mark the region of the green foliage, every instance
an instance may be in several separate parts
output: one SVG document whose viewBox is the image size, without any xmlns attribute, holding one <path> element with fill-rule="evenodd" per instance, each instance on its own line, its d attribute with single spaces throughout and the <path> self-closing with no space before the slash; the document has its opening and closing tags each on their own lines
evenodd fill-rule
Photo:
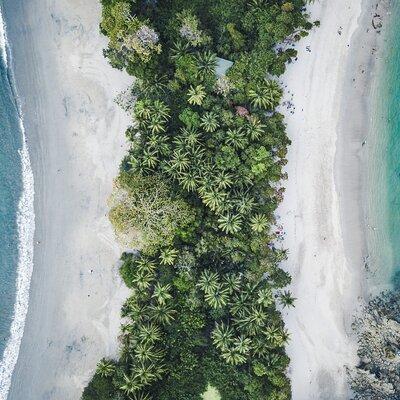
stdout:
<svg viewBox="0 0 400 400">
<path fill-rule="evenodd" d="M 103 377 L 109 377 L 113 375 L 115 371 L 115 367 L 114 363 L 111 360 L 103 359 L 98 363 L 96 373 L 99 375 Z"/>
<path fill-rule="evenodd" d="M 172 244 L 175 237 L 190 237 L 191 233 L 195 228 L 195 213 L 192 207 L 186 202 L 172 193 L 166 184 L 161 181 L 157 176 L 143 176 L 122 171 L 115 184 L 114 192 L 110 200 L 110 218 L 118 234 L 122 236 L 123 241 L 134 248 L 142 248 L 151 253 L 160 245 Z"/>
<path fill-rule="evenodd" d="M 88 385 L 84 390 L 82 397 L 82 400 L 107 400 L 115 398 L 116 393 L 116 389 L 112 382 L 111 378 L 103 377 L 96 373 Z"/>
<path fill-rule="evenodd" d="M 138 78 L 132 88 L 136 102 L 128 107 L 133 120 L 126 134 L 130 144 L 129 152 L 123 161 L 111 200 L 110 218 L 120 238 L 137 252 L 122 255 L 120 273 L 131 294 L 122 307 L 121 350 L 117 361 L 102 360 L 93 379 L 85 390 L 83 399 L 115 399 L 200 400 L 209 385 L 217 389 L 223 400 L 290 400 L 290 386 L 285 374 L 288 363 L 284 348 L 289 338 L 276 303 L 291 307 L 294 300 L 289 292 L 280 290 L 290 282 L 290 276 L 278 266 L 287 253 L 274 247 L 274 212 L 282 197 L 283 190 L 278 183 L 286 177 L 283 171 L 288 143 L 283 118 L 276 110 L 282 96 L 280 85 L 270 75 L 280 75 L 296 51 L 279 46 L 280 42 L 291 43 L 311 28 L 303 11 L 304 0 L 282 1 L 248 0 L 199 0 L 131 1 L 103 0 L 102 32 L 109 37 L 109 46 L 105 53 L 111 63 Z M 216 76 L 217 56 L 234 62 L 226 76 Z"/>
<path fill-rule="evenodd" d="M 177 14 L 177 30 L 180 36 L 183 40 L 188 42 L 191 46 L 196 47 L 206 44 L 212 39 L 200 29 L 200 22 L 197 16 L 187 9 Z"/>
</svg>

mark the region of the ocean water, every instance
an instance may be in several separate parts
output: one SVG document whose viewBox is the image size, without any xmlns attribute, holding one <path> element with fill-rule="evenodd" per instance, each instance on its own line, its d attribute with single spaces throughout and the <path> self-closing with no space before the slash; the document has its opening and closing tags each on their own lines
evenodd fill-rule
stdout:
<svg viewBox="0 0 400 400">
<path fill-rule="evenodd" d="M 12 374 L 18 358 L 19 349 L 23 334 L 29 299 L 29 288 L 33 265 L 34 211 L 34 188 L 33 175 L 30 163 L 22 116 L 13 78 L 11 50 L 7 40 L 6 30 L 0 1 L 0 400 L 6 400 L 11 381 Z"/>
<path fill-rule="evenodd" d="M 19 152 L 22 145 L 22 137 L 20 131 L 18 113 L 15 106 L 13 94 L 10 87 L 7 69 L 3 56 L 0 62 L 0 311 L 0 355 L 3 355 L 6 342 L 8 338 L 13 314 L 13 307 L 15 299 L 16 283 L 16 276 L 18 261 L 18 232 L 17 219 L 18 205 L 22 192 L 22 170 Z"/>
<path fill-rule="evenodd" d="M 368 140 L 367 203 L 367 230 L 368 246 L 370 252 L 366 261 L 372 273 L 371 285 L 373 293 L 392 287 L 400 289 L 400 40 L 400 26 L 398 22 L 400 17 L 400 2 L 393 2 L 388 10 L 391 16 L 386 18 L 386 27 L 383 45 L 378 62 L 377 74 L 372 94 L 373 102 L 371 119 L 372 123 L 371 135 Z"/>
</svg>

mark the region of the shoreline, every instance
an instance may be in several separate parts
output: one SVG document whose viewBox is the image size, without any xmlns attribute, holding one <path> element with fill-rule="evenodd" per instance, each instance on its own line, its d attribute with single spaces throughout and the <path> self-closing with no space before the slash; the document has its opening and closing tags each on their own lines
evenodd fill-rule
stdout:
<svg viewBox="0 0 400 400">
<path fill-rule="evenodd" d="M 283 246 L 289 249 L 289 258 L 285 266 L 292 275 L 292 290 L 297 300 L 295 310 L 285 313 L 285 321 L 292 335 L 288 348 L 288 353 L 292 361 L 289 373 L 292 380 L 293 399 L 348 399 L 350 394 L 346 379 L 345 366 L 357 364 L 356 343 L 351 327 L 354 314 L 367 296 L 364 261 L 367 253 L 366 232 L 363 173 L 365 158 L 363 143 L 368 126 L 367 118 L 369 103 L 368 95 L 373 79 L 374 66 L 371 51 L 376 44 L 377 32 L 367 31 L 371 24 L 372 1 L 361 0 L 349 5 L 344 1 L 312 5 L 310 9 L 313 19 L 321 19 L 321 26 L 298 46 L 298 61 L 288 68 L 283 80 L 290 90 L 286 97 L 294 103 L 294 114 L 284 111 L 292 144 L 288 156 L 288 182 L 283 183 L 286 188 L 285 200 L 277 212 L 287 233 Z"/>
<path fill-rule="evenodd" d="M 1 6 L 0 9 L 0 44 L 4 66 L 6 71 L 9 89 L 13 97 L 13 104 L 17 115 L 21 138 L 21 147 L 18 151 L 21 165 L 22 189 L 18 203 L 16 219 L 18 234 L 18 256 L 15 286 L 15 298 L 8 338 L 0 359 L 0 400 L 6 400 L 11 383 L 12 375 L 16 365 L 22 340 L 29 303 L 29 295 L 30 283 L 33 270 L 33 249 L 35 226 L 34 199 L 34 180 L 26 137 L 25 127 L 18 94 L 16 89 L 13 71 L 13 64 L 7 36 L 7 27 L 4 21 Z"/>
<path fill-rule="evenodd" d="M 389 2 L 382 2 L 383 6 L 378 11 L 380 15 L 384 15 L 384 22 L 379 41 L 383 46 L 378 46 L 378 56 L 375 62 L 375 78 L 371 90 L 371 95 L 374 112 L 371 112 L 369 137 L 366 146 L 367 155 L 366 178 L 365 215 L 368 227 L 366 234 L 368 245 L 368 271 L 369 275 L 368 288 L 370 296 L 375 296 L 384 291 L 393 289 L 396 270 L 398 266 L 398 256 L 396 252 L 396 239 L 390 229 L 396 229 L 394 224 L 397 217 L 393 212 L 396 208 L 393 202 L 398 193 L 391 186 L 390 175 L 396 167 L 389 162 L 391 157 L 395 157 L 395 149 L 388 147 L 393 145 L 393 134 L 389 122 L 391 112 L 390 110 L 393 90 L 398 90 L 392 86 L 392 69 L 396 67 L 396 61 L 392 52 L 396 47 L 393 37 L 396 32 L 395 19 L 398 14 L 398 6 Z"/>
<path fill-rule="evenodd" d="M 13 55 L 17 88 L 20 98 L 35 181 L 35 205 L 36 224 L 34 262 L 28 313 L 18 361 L 14 373 L 8 399 L 32 398 L 68 400 L 79 398 L 100 357 L 116 355 L 119 324 L 119 310 L 127 292 L 119 277 L 117 263 L 120 253 L 107 217 L 106 202 L 124 150 L 124 138 L 121 133 L 128 124 L 128 119 L 113 102 L 115 95 L 130 83 L 130 77 L 112 69 L 101 54 L 107 40 L 98 33 L 100 6 L 97 2 L 61 1 L 56 4 L 45 4 L 39 1 L 6 1 L 4 5 L 9 37 Z"/>
</svg>

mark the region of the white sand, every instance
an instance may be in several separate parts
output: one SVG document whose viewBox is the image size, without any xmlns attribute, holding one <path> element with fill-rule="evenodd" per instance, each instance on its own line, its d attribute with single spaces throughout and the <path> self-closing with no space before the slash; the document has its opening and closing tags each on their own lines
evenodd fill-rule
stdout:
<svg viewBox="0 0 400 400">
<path fill-rule="evenodd" d="M 292 141 L 288 156 L 286 191 L 285 199 L 278 212 L 287 235 L 283 245 L 290 250 L 287 266 L 293 277 L 292 291 L 297 300 L 295 309 L 285 313 L 285 319 L 292 338 L 287 351 L 292 360 L 290 371 L 294 400 L 350 399 L 344 365 L 354 365 L 357 361 L 355 342 L 351 330 L 352 317 L 364 293 L 365 273 L 363 263 L 365 248 L 362 185 L 363 141 L 367 133 L 368 123 L 367 100 L 373 63 L 371 49 L 377 37 L 371 26 L 371 5 L 369 1 L 355 0 L 322 0 L 311 7 L 312 20 L 321 20 L 321 26 L 298 45 L 298 61 L 289 67 L 283 81 L 291 91 L 285 95 L 296 107 L 293 114 L 286 110 L 289 135 Z"/>
<path fill-rule="evenodd" d="M 106 203 L 125 148 L 124 132 L 129 120 L 112 101 L 115 95 L 127 86 L 132 79 L 120 71 L 112 69 L 101 54 L 107 40 L 99 34 L 100 3 L 96 0 L 5 0 L 5 12 L 13 51 L 17 82 L 23 105 L 26 129 L 35 179 L 36 242 L 30 302 L 25 331 L 8 400 L 74 400 L 78 400 L 99 359 L 104 355 L 116 355 L 120 308 L 127 293 L 117 273 L 117 263 L 120 253 L 106 215 L 107 209 Z"/>
<path fill-rule="evenodd" d="M 120 304 L 126 294 L 117 275 L 115 264 L 119 254 L 106 216 L 106 201 L 123 152 L 123 131 L 128 121 L 112 102 L 113 96 L 131 81 L 125 74 L 110 68 L 100 54 L 107 41 L 98 34 L 99 8 L 98 0 L 5 0 L 7 19 L 11 21 L 9 35 L 14 48 L 18 84 L 23 99 L 27 132 L 36 182 L 36 232 L 35 269 L 32 281 L 30 306 L 25 333 L 8 400 L 77 400 L 99 357 L 115 354 Z M 361 102 L 349 102 L 365 91 L 367 80 L 353 84 L 349 70 L 357 77 L 361 74 L 354 34 L 361 14 L 361 0 L 322 0 L 312 7 L 314 19 L 321 19 L 322 27 L 299 44 L 299 61 L 290 67 L 284 79 L 294 94 L 295 115 L 288 114 L 288 132 L 293 142 L 289 154 L 287 193 L 280 211 L 287 235 L 284 245 L 290 249 L 288 264 L 293 276 L 293 293 L 298 298 L 296 308 L 285 317 L 293 338 L 287 352 L 292 357 L 291 373 L 294 400 L 348 399 L 343 366 L 356 362 L 354 342 L 349 335 L 351 317 L 362 291 L 362 213 L 360 209 L 359 156 L 362 134 L 357 118 L 343 118 Z M 348 137 L 343 136 L 348 126 L 353 127 Z M 341 25 L 343 34 L 336 33 Z"/>
</svg>

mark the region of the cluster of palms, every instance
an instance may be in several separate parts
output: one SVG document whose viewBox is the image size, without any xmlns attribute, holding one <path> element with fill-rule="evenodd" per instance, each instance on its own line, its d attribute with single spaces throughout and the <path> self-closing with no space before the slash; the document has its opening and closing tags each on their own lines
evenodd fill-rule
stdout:
<svg viewBox="0 0 400 400">
<path fill-rule="evenodd" d="M 133 292 L 132 296 L 126 302 L 123 309 L 123 314 L 130 321 L 122 326 L 122 342 L 121 361 L 123 361 L 123 368 L 115 373 L 115 365 L 105 360 L 100 361 L 97 372 L 103 376 L 115 375 L 117 386 L 124 393 L 137 399 L 146 398 L 145 390 L 147 386 L 162 378 L 166 371 L 163 361 L 165 356 L 164 333 L 164 328 L 174 321 L 176 312 L 173 306 L 172 288 L 170 284 L 163 285 L 156 281 L 157 262 L 167 264 L 171 261 L 171 253 L 165 254 L 156 260 L 145 257 L 129 255 L 125 262 L 125 268 L 129 267 L 131 274 L 130 279 Z"/>
<path fill-rule="evenodd" d="M 155 249 L 143 248 L 138 254 L 125 256 L 121 274 L 133 293 L 123 306 L 122 347 L 119 362 L 103 360 L 98 364 L 97 374 L 113 383 L 119 396 L 127 399 L 146 400 L 159 397 L 165 383 L 174 382 L 173 363 L 188 356 L 189 362 L 204 350 L 204 344 L 212 342 L 217 350 L 208 352 L 222 365 L 241 366 L 235 370 L 246 373 L 247 386 L 259 387 L 263 397 L 257 394 L 247 398 L 266 398 L 272 384 L 253 371 L 255 363 L 283 374 L 286 366 L 280 364 L 288 336 L 276 305 L 277 298 L 283 306 L 292 306 L 294 299 L 289 292 L 277 292 L 279 278 L 271 277 L 285 253 L 268 247 L 276 182 L 281 176 L 281 165 L 287 143 L 282 122 L 277 114 L 272 115 L 282 96 L 282 91 L 277 82 L 270 79 L 250 83 L 247 76 L 243 77 L 246 84 L 238 87 L 226 77 L 228 89 L 222 95 L 217 89 L 217 58 L 211 42 L 195 43 L 173 34 L 163 46 L 162 58 L 165 64 L 159 67 L 159 75 L 136 83 L 136 103 L 131 109 L 134 124 L 128 131 L 131 146 L 123 168 L 126 175 L 135 174 L 143 178 L 155 178 L 170 186 L 174 196 L 193 206 L 199 220 L 191 237 L 175 233 L 168 243 L 158 243 Z M 189 253 L 195 261 L 184 270 L 187 281 L 183 282 L 181 263 L 183 252 Z M 202 323 L 186 331 L 193 309 Z M 253 0 L 252 5 L 266 8 L 264 1 Z M 183 343 L 182 355 L 176 343 Z M 279 282 L 288 282 L 285 273 Z M 235 258 L 233 252 L 244 254 Z M 160 32 L 160 39 L 167 36 Z"/>
<path fill-rule="evenodd" d="M 182 126 L 178 129 L 169 127 L 170 112 L 168 106 L 162 101 L 145 98 L 137 101 L 134 111 L 134 117 L 137 124 L 137 132 L 133 139 L 129 162 L 133 171 L 143 174 L 148 174 L 161 171 L 167 178 L 176 181 L 188 193 L 196 194 L 208 208 L 217 215 L 215 225 L 227 234 L 236 234 L 245 226 L 257 233 L 265 232 L 269 226 L 267 216 L 263 214 L 261 204 L 266 201 L 261 199 L 255 185 L 252 168 L 253 160 L 248 157 L 247 149 L 262 145 L 267 135 L 266 126 L 261 120 L 266 117 L 255 113 L 247 117 L 238 116 L 228 107 L 221 105 L 216 106 L 211 110 L 196 110 L 200 117 L 198 126 Z M 205 95 L 205 88 L 200 84 L 188 90 L 188 104 L 200 105 Z"/>
<path fill-rule="evenodd" d="M 268 110 L 273 110 L 278 106 L 282 96 L 282 90 L 280 86 L 276 81 L 272 80 L 265 80 L 263 84 L 259 86 L 255 89 L 250 89 L 248 93 L 252 105 L 257 108 Z"/>
<path fill-rule="evenodd" d="M 251 161 L 246 153 L 249 148 L 256 148 L 270 141 L 264 110 L 274 110 L 283 93 L 275 81 L 268 81 L 248 93 L 248 104 L 244 105 L 242 114 L 236 114 L 234 104 L 229 99 L 218 96 L 214 92 L 216 57 L 212 52 L 195 50 L 187 43 L 177 42 L 170 53 L 173 64 L 189 54 L 196 71 L 190 83 L 182 84 L 186 88 L 181 94 L 187 109 L 199 116 L 197 123 L 183 123 L 178 127 L 171 120 L 171 105 L 164 100 L 171 85 L 162 83 L 145 90 L 146 85 L 141 84 L 142 89 L 133 111 L 135 126 L 130 132 L 131 146 L 129 161 L 132 172 L 147 175 L 161 172 L 167 179 L 178 183 L 186 195 L 196 195 L 214 215 L 214 227 L 228 235 L 235 235 L 245 227 L 255 234 L 265 234 L 270 228 L 270 219 L 263 211 L 263 205 L 268 200 L 261 196 L 254 181 Z M 203 294 L 205 303 L 214 311 L 223 311 L 224 318 L 216 324 L 212 332 L 212 340 L 226 362 L 233 365 L 241 365 L 252 359 L 266 357 L 272 349 L 282 348 L 288 339 L 287 333 L 283 330 L 272 292 L 264 281 L 252 285 L 239 273 L 233 273 L 222 276 L 205 268 L 200 274 L 197 287 Z M 129 372 L 124 371 L 118 387 L 129 396 L 143 393 L 143 388 L 161 378 L 164 372 L 163 359 L 166 353 L 159 344 L 162 328 L 172 322 L 176 313 L 171 284 L 162 285 L 156 282 L 157 264 L 173 268 L 179 252 L 176 248 L 164 248 L 159 250 L 156 262 L 145 257 L 132 258 L 132 270 L 131 283 L 134 293 L 124 306 L 124 314 L 128 316 L 131 322 L 123 326 L 124 342 L 122 357 L 130 365 Z M 290 304 L 292 299 L 289 293 L 281 295 L 281 301 Z M 103 370 L 107 373 L 107 367 L 99 364 L 99 373 Z M 202 106 L 207 98 L 210 103 L 207 107 Z"/>
<path fill-rule="evenodd" d="M 283 347 L 288 339 L 288 333 L 283 329 L 279 315 L 275 309 L 275 302 L 272 290 L 264 281 L 253 284 L 240 273 L 231 273 L 222 276 L 217 272 L 206 269 L 200 275 L 197 285 L 204 295 L 205 302 L 214 310 L 224 310 L 223 319 L 217 322 L 212 332 L 213 343 L 219 351 L 228 364 L 239 365 L 244 364 L 251 358 L 262 358 L 267 356 L 272 349 Z"/>
</svg>

